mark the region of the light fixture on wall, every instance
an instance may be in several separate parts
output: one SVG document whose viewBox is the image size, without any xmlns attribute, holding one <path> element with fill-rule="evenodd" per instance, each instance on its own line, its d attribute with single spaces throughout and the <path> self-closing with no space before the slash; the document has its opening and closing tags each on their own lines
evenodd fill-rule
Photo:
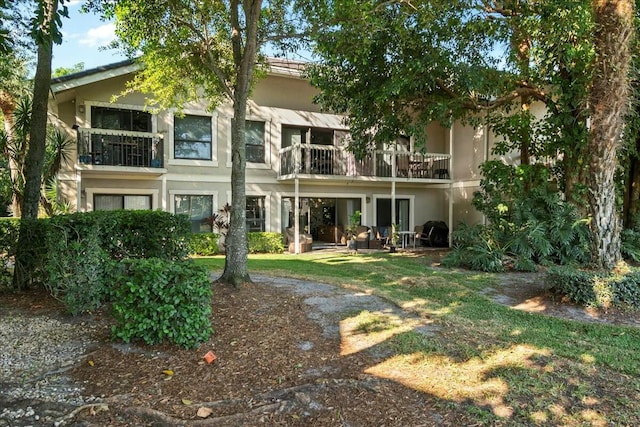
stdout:
<svg viewBox="0 0 640 427">
<path fill-rule="evenodd" d="M 366 199 L 365 197 L 366 203 L 370 203 L 371 201 L 371 197 L 367 196 Z"/>
<path fill-rule="evenodd" d="M 79 105 L 78 108 L 78 112 L 82 114 L 86 113 L 85 112 L 85 106 L 83 105 Z"/>
</svg>

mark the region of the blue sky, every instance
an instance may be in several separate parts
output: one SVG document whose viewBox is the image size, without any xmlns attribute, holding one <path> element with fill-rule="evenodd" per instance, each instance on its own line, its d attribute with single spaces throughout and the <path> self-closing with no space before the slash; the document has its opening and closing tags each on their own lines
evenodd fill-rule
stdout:
<svg viewBox="0 0 640 427">
<path fill-rule="evenodd" d="M 100 47 L 108 45 L 115 37 L 113 23 L 101 21 L 99 17 L 92 14 L 80 13 L 80 8 L 84 0 L 72 0 L 68 5 L 70 19 L 63 19 L 63 44 L 54 46 L 53 53 L 52 69 L 63 67 L 70 67 L 80 62 L 84 62 L 86 69 L 117 62 L 126 58 L 123 54 L 115 50 L 99 50 Z"/>
<path fill-rule="evenodd" d="M 72 0 L 64 3 L 69 7 L 69 19 L 63 19 L 63 41 L 61 45 L 54 45 L 53 52 L 52 70 L 62 67 L 69 68 L 80 62 L 84 62 L 84 69 L 89 69 L 117 62 L 127 58 L 119 51 L 111 49 L 99 49 L 108 45 L 115 37 L 115 27 L 113 23 L 101 21 L 99 16 L 89 13 L 80 13 L 81 6 L 86 0 Z M 290 59 L 310 61 L 313 55 L 303 49 L 302 51 L 287 55 Z"/>
</svg>

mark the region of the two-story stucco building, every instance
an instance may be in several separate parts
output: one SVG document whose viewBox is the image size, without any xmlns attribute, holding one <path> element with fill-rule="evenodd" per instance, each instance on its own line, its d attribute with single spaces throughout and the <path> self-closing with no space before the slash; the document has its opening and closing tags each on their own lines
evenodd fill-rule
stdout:
<svg viewBox="0 0 640 427">
<path fill-rule="evenodd" d="M 470 200 L 479 182 L 479 164 L 487 158 L 489 140 L 485 131 L 456 124 L 449 128 L 434 123 L 427 128 L 429 146 L 424 150 L 416 150 L 411 139 L 402 137 L 358 160 L 344 148 L 347 131 L 340 115 L 324 113 L 312 100 L 317 91 L 301 75 L 301 63 L 273 60 L 268 75 L 257 83 L 249 103 L 247 119 L 247 222 L 249 231 L 282 232 L 298 220 L 301 228 L 312 234 L 315 242 L 335 243 L 348 225 L 349 217 L 357 210 L 362 212 L 361 224 L 388 228 L 393 222 L 407 232 L 430 220 L 445 221 L 451 230 L 459 221 L 476 222 L 483 218 L 471 207 Z M 59 174 L 60 193 L 76 205 L 78 212 L 105 209 L 157 209 L 190 215 L 194 231 L 211 230 L 205 219 L 230 201 L 232 105 L 227 102 L 209 113 L 205 102 L 193 102 L 181 113 L 169 110 L 154 114 L 145 110 L 145 96 L 133 93 L 111 100 L 120 93 L 139 67 L 130 60 L 53 79 L 51 113 L 78 143 L 74 163 Z"/>
</svg>

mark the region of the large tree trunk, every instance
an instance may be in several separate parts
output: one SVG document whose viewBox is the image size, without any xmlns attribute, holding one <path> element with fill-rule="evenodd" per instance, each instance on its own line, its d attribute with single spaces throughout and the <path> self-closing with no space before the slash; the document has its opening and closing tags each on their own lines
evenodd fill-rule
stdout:
<svg viewBox="0 0 640 427">
<path fill-rule="evenodd" d="M 634 4 L 632 0 L 593 0 L 593 9 L 595 25 L 594 44 L 596 53 L 592 89 L 590 96 L 592 110 L 589 139 L 590 164 L 589 195 L 592 218 L 591 226 L 592 242 L 592 261 L 599 268 L 612 269 L 621 258 L 620 249 L 620 226 L 619 215 L 616 204 L 614 176 L 618 165 L 617 154 L 624 126 L 625 115 L 627 111 L 630 85 L 629 74 L 631 59 L 630 47 L 633 36 L 633 28 Z"/>
<path fill-rule="evenodd" d="M 13 284 L 14 288 L 20 290 L 28 286 L 29 269 L 29 255 L 26 249 L 29 237 L 27 231 L 30 221 L 37 219 L 42 179 L 42 170 L 44 161 L 48 116 L 48 101 L 51 78 L 52 47 L 53 43 L 51 31 L 55 17 L 57 13 L 58 0 L 44 0 L 43 9 L 46 13 L 40 28 L 42 36 L 38 44 L 36 75 L 35 73 L 29 146 L 25 161 L 25 186 L 22 207 L 22 218 L 18 243 L 16 250 Z"/>
<path fill-rule="evenodd" d="M 232 126 L 232 171 L 231 182 L 232 198 L 229 231 L 226 237 L 226 245 L 225 266 L 222 276 L 217 280 L 237 286 L 251 281 L 247 268 L 248 252 L 248 246 L 246 226 L 246 193 L 245 189 L 246 181 L 245 173 L 246 169 L 246 107 L 252 83 L 257 52 L 257 33 L 261 10 L 262 0 L 244 1 L 235 0 L 231 2 L 232 42 L 237 73 L 234 91 L 234 118 Z M 243 8 L 245 23 L 245 40 L 241 39 L 242 29 L 241 20 L 238 15 L 239 7 Z"/>
</svg>

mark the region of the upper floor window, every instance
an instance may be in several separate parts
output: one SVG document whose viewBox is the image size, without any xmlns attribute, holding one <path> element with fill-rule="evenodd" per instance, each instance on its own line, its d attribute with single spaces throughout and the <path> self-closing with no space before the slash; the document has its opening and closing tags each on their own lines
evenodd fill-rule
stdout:
<svg viewBox="0 0 640 427">
<path fill-rule="evenodd" d="M 91 106 L 91 128 L 146 132 L 152 132 L 152 114 L 143 111 L 97 106 Z"/>
<path fill-rule="evenodd" d="M 211 118 L 207 116 L 186 115 L 183 117 L 174 116 L 174 158 L 179 159 L 211 160 L 212 154 L 212 133 Z"/>
<path fill-rule="evenodd" d="M 282 148 L 288 147 L 296 143 L 319 145 L 334 145 L 335 135 L 336 131 L 332 129 L 316 128 L 311 128 L 295 126 L 290 126 L 284 125 L 282 128 Z"/>
<path fill-rule="evenodd" d="M 256 163 L 265 163 L 265 122 L 252 121 L 246 120 L 246 156 L 247 162 Z"/>
</svg>

